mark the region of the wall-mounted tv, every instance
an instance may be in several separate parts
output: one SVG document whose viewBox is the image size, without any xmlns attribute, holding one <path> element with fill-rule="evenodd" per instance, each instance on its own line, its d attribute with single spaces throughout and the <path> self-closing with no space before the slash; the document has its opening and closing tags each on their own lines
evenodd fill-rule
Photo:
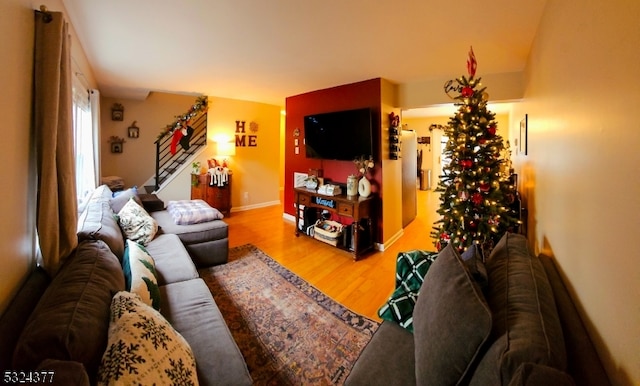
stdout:
<svg viewBox="0 0 640 386">
<path fill-rule="evenodd" d="M 358 157 L 372 155 L 376 158 L 374 142 L 372 112 L 370 108 L 332 112 L 304 116 L 305 144 L 307 158 L 315 158 L 333 160 L 353 160 Z"/>
</svg>

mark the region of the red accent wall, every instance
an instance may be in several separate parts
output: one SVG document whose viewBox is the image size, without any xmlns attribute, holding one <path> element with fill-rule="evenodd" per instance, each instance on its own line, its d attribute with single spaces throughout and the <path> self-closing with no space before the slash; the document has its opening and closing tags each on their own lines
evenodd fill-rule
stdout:
<svg viewBox="0 0 640 386">
<path fill-rule="evenodd" d="M 364 81 L 306 93 L 286 98 L 285 149 L 284 204 L 285 213 L 295 216 L 293 188 L 293 172 L 308 173 L 309 169 L 323 169 L 324 178 L 344 184 L 348 175 L 356 173 L 355 164 L 351 161 L 322 160 L 306 158 L 304 143 L 304 116 L 313 114 L 362 108 L 371 108 L 373 113 L 374 137 L 374 142 L 378 155 L 373 173 L 369 175 L 372 185 L 372 191 L 380 196 L 379 187 L 382 182 L 382 177 L 380 157 L 381 131 L 381 78 Z M 299 128 L 299 154 L 295 154 L 294 133 L 295 128 Z M 379 225 L 382 220 L 379 213 L 378 218 Z"/>
</svg>

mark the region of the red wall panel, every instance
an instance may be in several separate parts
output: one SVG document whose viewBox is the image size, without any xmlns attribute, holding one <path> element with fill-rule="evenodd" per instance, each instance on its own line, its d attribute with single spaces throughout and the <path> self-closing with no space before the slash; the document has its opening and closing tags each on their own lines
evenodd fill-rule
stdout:
<svg viewBox="0 0 640 386">
<path fill-rule="evenodd" d="M 293 193 L 293 172 L 308 173 L 309 169 L 322 169 L 324 178 L 340 183 L 346 183 L 347 175 L 356 174 L 355 164 L 350 161 L 322 160 L 306 158 L 304 143 L 304 116 L 313 114 L 361 108 L 371 108 L 373 113 L 374 137 L 374 143 L 378 150 L 377 154 L 381 154 L 380 146 L 381 140 L 381 79 L 377 78 L 360 82 L 310 92 L 286 98 L 285 150 L 284 203 L 284 212 L 295 216 Z M 377 192 L 381 182 L 380 160 L 378 158 L 372 175 L 368 174 L 372 184 L 372 191 Z M 295 141 L 298 137 L 299 154 L 295 154 Z M 295 138 L 294 132 L 298 128 L 300 136 Z M 336 137 L 336 141 L 341 139 Z"/>
</svg>

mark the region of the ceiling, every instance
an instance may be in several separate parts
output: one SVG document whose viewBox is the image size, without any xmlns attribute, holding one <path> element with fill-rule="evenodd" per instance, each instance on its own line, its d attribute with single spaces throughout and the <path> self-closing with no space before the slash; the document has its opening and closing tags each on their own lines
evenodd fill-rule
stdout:
<svg viewBox="0 0 640 386">
<path fill-rule="evenodd" d="M 143 99 L 151 91 L 198 94 L 261 102 L 283 106 L 286 97 L 311 91 L 379 77 L 401 84 L 466 74 L 466 61 L 469 47 L 473 46 L 480 74 L 523 71 L 546 0 L 493 0 L 486 2 L 474 0 L 439 1 L 433 0 L 368 0 L 185 0 L 62 0 L 86 54 L 101 93 L 109 97 Z"/>
</svg>

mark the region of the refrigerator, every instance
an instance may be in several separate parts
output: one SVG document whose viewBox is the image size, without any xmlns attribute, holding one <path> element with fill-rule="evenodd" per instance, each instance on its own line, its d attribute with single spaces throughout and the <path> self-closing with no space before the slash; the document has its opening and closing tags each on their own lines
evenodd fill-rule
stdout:
<svg viewBox="0 0 640 386">
<path fill-rule="evenodd" d="M 402 130 L 401 142 L 402 182 L 402 218 L 403 228 L 412 222 L 417 215 L 417 184 L 418 172 L 417 161 L 418 157 L 417 144 L 417 136 L 415 131 L 409 130 Z"/>
</svg>

